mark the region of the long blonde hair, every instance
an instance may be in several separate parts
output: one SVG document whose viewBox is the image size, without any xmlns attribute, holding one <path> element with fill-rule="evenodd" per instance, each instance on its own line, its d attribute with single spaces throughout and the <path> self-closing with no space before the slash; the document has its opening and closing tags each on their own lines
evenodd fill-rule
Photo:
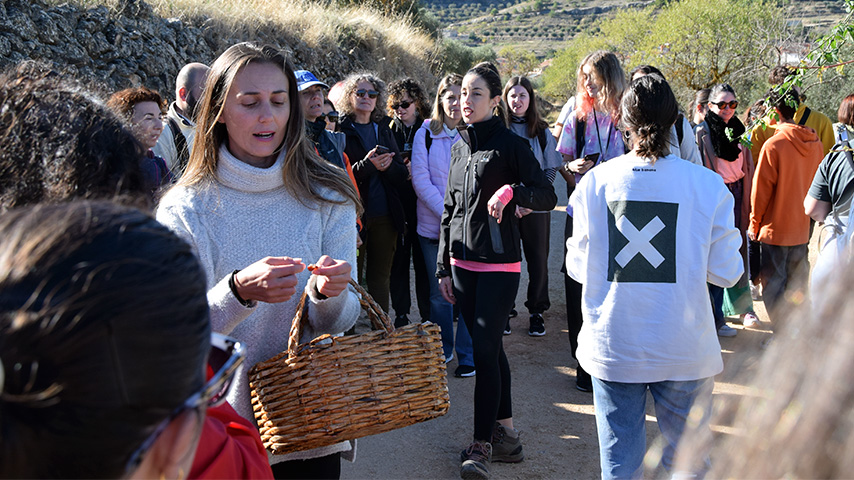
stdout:
<svg viewBox="0 0 854 480">
<path fill-rule="evenodd" d="M 220 122 L 227 96 L 237 74 L 249 63 L 272 64 L 281 69 L 287 77 L 290 114 L 282 147 L 286 148 L 283 173 L 285 187 L 301 203 L 310 200 L 320 202 L 345 203 L 350 200 L 360 212 L 361 206 L 358 195 L 344 171 L 320 158 L 310 141 L 305 135 L 305 125 L 296 81 L 292 64 L 280 51 L 270 46 L 260 46 L 253 43 L 245 42 L 230 46 L 213 64 L 207 79 L 202 97 L 198 105 L 196 135 L 193 148 L 185 171 L 178 183 L 179 187 L 205 183 L 213 183 L 215 179 L 220 147 L 227 139 L 228 134 L 226 125 Z M 317 187 L 326 187 L 340 194 L 346 199 L 342 202 L 334 201 L 321 195 Z"/>
<path fill-rule="evenodd" d="M 610 114 L 614 125 L 618 124 L 620 116 L 620 105 L 622 94 L 626 87 L 626 77 L 619 60 L 614 53 L 600 50 L 589 54 L 580 62 L 577 72 L 577 84 L 576 109 L 579 114 L 578 118 L 585 118 L 594 107 L 596 99 L 589 96 L 584 85 L 582 68 L 588 64 L 602 83 L 600 90 L 597 96 L 606 113 Z"/>
<path fill-rule="evenodd" d="M 451 73 L 444 77 L 438 85 L 436 97 L 432 110 L 431 121 L 429 125 L 430 131 L 435 135 L 440 134 L 444 127 L 445 115 L 443 103 L 443 96 L 449 89 L 452 85 L 461 86 L 463 77 L 455 73 Z M 458 122 L 462 124 L 462 119 Z"/>
</svg>

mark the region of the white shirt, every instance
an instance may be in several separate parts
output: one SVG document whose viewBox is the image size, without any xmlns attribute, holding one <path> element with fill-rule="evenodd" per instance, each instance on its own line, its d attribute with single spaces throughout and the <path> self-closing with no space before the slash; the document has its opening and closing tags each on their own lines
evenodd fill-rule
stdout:
<svg viewBox="0 0 854 480">
<path fill-rule="evenodd" d="M 577 354 L 581 366 L 594 377 L 608 381 L 638 383 L 706 378 L 719 373 L 723 368 L 706 282 L 725 287 L 733 286 L 744 272 L 740 252 L 741 238 L 733 223 L 733 199 L 719 175 L 710 170 L 684 161 L 672 154 L 651 163 L 630 153 L 597 166 L 582 178 L 569 200 L 574 212 L 573 236 L 567 239 L 567 273 L 583 285 L 582 309 L 584 316 Z"/>
</svg>

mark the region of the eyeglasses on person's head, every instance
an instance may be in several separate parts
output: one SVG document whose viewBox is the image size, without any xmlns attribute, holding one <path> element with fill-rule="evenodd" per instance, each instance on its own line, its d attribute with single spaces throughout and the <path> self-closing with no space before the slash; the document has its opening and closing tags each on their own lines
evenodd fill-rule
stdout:
<svg viewBox="0 0 854 480">
<path fill-rule="evenodd" d="M 371 90 L 359 89 L 355 91 L 356 96 L 362 98 L 366 95 L 371 99 L 375 99 L 379 96 L 379 92 L 375 90 Z"/>
<path fill-rule="evenodd" d="M 213 373 L 201 390 L 192 395 L 177 408 L 165 419 L 159 425 L 130 457 L 125 468 L 126 475 L 129 475 L 137 469 L 142 462 L 146 454 L 171 421 L 185 411 L 198 409 L 203 406 L 209 408 L 219 406 L 224 402 L 239 368 L 245 360 L 246 353 L 245 348 L 241 343 L 234 339 L 218 333 L 211 333 L 211 347 L 207 364 Z"/>
<path fill-rule="evenodd" d="M 724 109 L 728 106 L 730 108 L 734 110 L 736 109 L 738 105 L 738 101 L 737 100 L 733 100 L 728 102 L 723 101 L 719 102 L 708 102 L 710 106 L 711 105 L 716 105 L 719 109 L 723 110 Z"/>
</svg>

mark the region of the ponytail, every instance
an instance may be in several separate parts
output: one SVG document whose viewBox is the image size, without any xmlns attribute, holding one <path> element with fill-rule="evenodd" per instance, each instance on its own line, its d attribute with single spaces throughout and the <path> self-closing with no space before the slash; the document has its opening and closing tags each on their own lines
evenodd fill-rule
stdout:
<svg viewBox="0 0 854 480">
<path fill-rule="evenodd" d="M 502 94 L 502 82 L 497 67 L 489 62 L 481 62 L 470 69 L 465 75 L 473 75 L 482 78 L 488 86 L 490 99 L 499 97 L 499 103 L 493 109 L 493 115 L 497 116 L 503 120 L 506 126 L 506 113 L 507 109 Z"/>
<path fill-rule="evenodd" d="M 621 123 L 624 129 L 630 133 L 635 143 L 635 150 L 638 155 L 650 159 L 654 162 L 656 158 L 666 156 L 670 149 L 670 129 L 678 117 L 678 104 L 670 87 L 662 77 L 656 74 L 650 74 L 632 81 L 622 98 L 621 105 Z"/>
</svg>

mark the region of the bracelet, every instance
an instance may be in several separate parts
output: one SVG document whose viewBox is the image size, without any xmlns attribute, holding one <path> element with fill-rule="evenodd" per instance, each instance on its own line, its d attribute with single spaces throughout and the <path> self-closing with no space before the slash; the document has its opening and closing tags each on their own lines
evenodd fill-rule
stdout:
<svg viewBox="0 0 854 480">
<path fill-rule="evenodd" d="M 248 308 L 252 306 L 252 301 L 243 299 L 239 294 L 237 290 L 235 280 L 235 275 L 240 271 L 239 269 L 233 271 L 229 278 L 228 283 L 230 290 L 241 305 Z"/>
</svg>

